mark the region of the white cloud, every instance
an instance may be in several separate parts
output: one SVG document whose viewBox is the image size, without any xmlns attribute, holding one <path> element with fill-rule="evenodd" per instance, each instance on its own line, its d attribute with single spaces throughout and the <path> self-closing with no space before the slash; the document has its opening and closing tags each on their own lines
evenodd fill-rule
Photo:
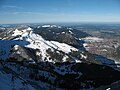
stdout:
<svg viewBox="0 0 120 90">
<path fill-rule="evenodd" d="M 5 5 L 1 7 L 5 8 L 21 8 L 21 7 L 10 5 Z"/>
<path fill-rule="evenodd" d="M 61 13 L 63 12 L 57 13 L 49 13 L 37 12 L 33 12 L 26 11 L 22 12 L 2 12 L 2 14 L 7 14 L 20 15 L 35 15 L 48 16 L 67 16 L 65 15 L 70 16 L 72 15 L 68 14 L 68 15 L 65 13 Z"/>
</svg>

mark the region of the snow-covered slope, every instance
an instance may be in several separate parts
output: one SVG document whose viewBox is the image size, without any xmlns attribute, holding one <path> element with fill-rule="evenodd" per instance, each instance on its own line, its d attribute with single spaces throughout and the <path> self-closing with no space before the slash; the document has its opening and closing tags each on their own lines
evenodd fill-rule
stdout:
<svg viewBox="0 0 120 90">
<path fill-rule="evenodd" d="M 16 77 L 11 74 L 6 74 L 8 73 L 2 72 L 0 70 L 0 90 L 14 90 L 12 89 L 17 90 L 37 90 L 35 89 L 31 86 L 32 85 L 27 84 L 22 80 L 20 80 L 20 79 Z"/>
<path fill-rule="evenodd" d="M 13 71 L 11 70 L 13 69 L 10 69 L 5 66 L 0 62 L 0 90 L 37 90 L 32 86 L 28 83 L 28 82 L 18 75 Z"/>
</svg>

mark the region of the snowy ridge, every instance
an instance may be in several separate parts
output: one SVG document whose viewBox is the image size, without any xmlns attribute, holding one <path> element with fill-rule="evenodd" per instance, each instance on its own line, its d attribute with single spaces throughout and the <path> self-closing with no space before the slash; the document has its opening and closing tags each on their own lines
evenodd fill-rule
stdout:
<svg viewBox="0 0 120 90">
<path fill-rule="evenodd" d="M 15 36 L 20 35 L 22 35 L 18 38 L 14 40 L 24 40 L 30 42 L 30 44 L 25 47 L 28 47 L 36 49 L 39 48 L 37 49 L 42 49 L 40 47 L 44 48 L 45 49 L 52 48 L 60 50 L 64 52 L 70 53 L 68 52 L 72 51 L 70 50 L 77 51 L 77 49 L 71 46 L 64 43 L 60 43 L 55 41 L 48 41 L 42 38 L 40 35 L 33 33 L 33 31 L 29 31 L 29 30 L 33 30 L 29 28 L 30 29 L 24 30 L 21 31 L 23 32 L 16 30 L 15 30 L 14 34 L 11 36 L 17 35 Z"/>
<path fill-rule="evenodd" d="M 51 25 L 44 25 L 41 27 L 46 28 L 51 28 L 56 27 L 61 28 L 61 26 Z"/>
<path fill-rule="evenodd" d="M 55 41 L 48 41 L 44 39 L 39 35 L 38 34 L 34 34 L 33 31 L 29 31 L 31 32 L 27 32 L 23 34 L 20 38 L 21 39 L 25 40 L 31 43 L 27 45 L 26 46 L 26 47 L 35 49 L 39 49 L 40 51 L 41 56 L 42 54 L 42 60 L 46 59 L 44 58 L 48 56 L 47 55 L 46 50 L 50 48 L 51 50 L 56 49 L 62 51 L 66 53 L 69 53 L 71 50 L 76 51 L 77 51 L 77 49 L 64 43 L 60 43 Z"/>
<path fill-rule="evenodd" d="M 7 59 L 9 56 L 9 52 L 11 48 L 12 45 L 20 45 L 24 47 L 35 49 L 37 49 L 40 51 L 36 54 L 38 55 L 42 55 L 42 60 L 45 61 L 43 60 L 47 59 L 46 61 L 52 62 L 52 60 L 49 60 L 48 53 L 47 55 L 46 50 L 51 49 L 52 51 L 54 50 L 58 50 L 58 52 L 61 51 L 65 53 L 68 53 L 72 51 L 77 51 L 79 50 L 71 46 L 64 43 L 60 43 L 56 41 L 48 41 L 43 38 L 41 38 L 43 37 L 39 35 L 34 33 L 32 29 L 33 28 L 28 27 L 28 29 L 19 30 L 17 29 L 14 30 L 12 36 L 16 37 L 16 36 L 18 37 L 14 39 L 12 43 L 10 41 L 6 46 L 5 44 L 3 45 L 2 42 L 0 45 L 2 45 L 4 46 L 1 48 L 5 47 L 6 48 L 7 46 L 6 53 L 8 49 L 8 53 L 4 55 L 6 55 L 7 56 L 2 55 L 4 56 L 0 56 L 0 58 L 5 59 Z M 84 57 L 81 53 L 81 57 L 85 58 Z M 79 62 L 79 60 L 76 60 L 76 62 Z M 64 60 L 62 61 L 65 61 L 65 57 Z M 22 44 L 25 43 L 27 44 Z"/>
</svg>

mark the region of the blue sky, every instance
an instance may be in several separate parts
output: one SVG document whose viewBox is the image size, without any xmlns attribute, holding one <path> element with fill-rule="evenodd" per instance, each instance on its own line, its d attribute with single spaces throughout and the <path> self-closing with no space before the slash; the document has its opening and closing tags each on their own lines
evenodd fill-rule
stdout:
<svg viewBox="0 0 120 90">
<path fill-rule="evenodd" d="M 37 23 L 41 22 L 45 23 L 52 22 L 120 22 L 120 0 L 0 0 L 0 24 L 13 23 Z"/>
</svg>

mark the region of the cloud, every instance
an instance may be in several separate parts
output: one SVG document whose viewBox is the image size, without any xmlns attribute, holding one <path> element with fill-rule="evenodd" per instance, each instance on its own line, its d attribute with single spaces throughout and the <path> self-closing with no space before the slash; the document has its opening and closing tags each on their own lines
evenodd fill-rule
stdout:
<svg viewBox="0 0 120 90">
<path fill-rule="evenodd" d="M 46 15 L 47 13 L 35 12 L 31 12 L 25 11 L 27 12 L 11 12 L 8 14 L 20 15 Z"/>
<path fill-rule="evenodd" d="M 10 5 L 5 5 L 1 7 L 5 8 L 21 8 L 21 7 Z"/>
<path fill-rule="evenodd" d="M 25 16 L 40 16 L 53 17 L 78 17 L 80 15 L 67 13 L 65 12 L 53 13 L 49 13 L 45 12 L 47 13 L 43 12 L 33 12 L 27 11 L 21 12 L 17 11 L 19 12 L 7 12 L 3 11 L 2 13 L 1 11 L 2 15 L 13 15 L 20 16 L 18 15 Z"/>
</svg>

